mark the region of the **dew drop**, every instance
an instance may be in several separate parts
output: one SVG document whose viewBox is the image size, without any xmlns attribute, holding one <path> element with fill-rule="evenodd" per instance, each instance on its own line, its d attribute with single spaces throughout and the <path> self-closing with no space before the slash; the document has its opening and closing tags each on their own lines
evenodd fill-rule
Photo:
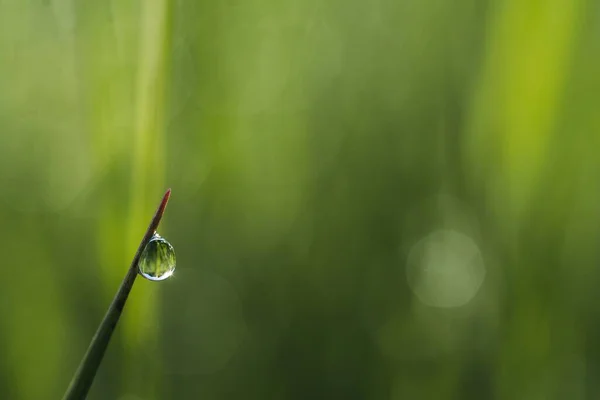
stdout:
<svg viewBox="0 0 600 400">
<path fill-rule="evenodd" d="M 175 253 L 172 245 L 158 234 L 155 233 L 142 252 L 138 266 L 139 273 L 145 278 L 152 281 L 160 281 L 169 278 L 173 273 L 175 269 L 176 263 Z"/>
</svg>

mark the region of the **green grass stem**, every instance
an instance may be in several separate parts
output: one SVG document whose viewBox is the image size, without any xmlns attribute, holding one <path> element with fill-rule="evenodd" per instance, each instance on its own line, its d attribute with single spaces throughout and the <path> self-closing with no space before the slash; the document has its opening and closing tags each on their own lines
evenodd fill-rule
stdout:
<svg viewBox="0 0 600 400">
<path fill-rule="evenodd" d="M 62 400 L 78 400 L 85 399 L 92 384 L 107 347 L 124 308 L 126 302 L 134 283 L 138 273 L 137 266 L 141 255 L 146 245 L 156 231 L 163 215 L 172 190 L 169 189 L 165 194 L 151 221 L 147 230 L 137 250 L 123 281 L 116 294 L 108 310 L 90 343 L 89 347 L 80 364 Z"/>
</svg>

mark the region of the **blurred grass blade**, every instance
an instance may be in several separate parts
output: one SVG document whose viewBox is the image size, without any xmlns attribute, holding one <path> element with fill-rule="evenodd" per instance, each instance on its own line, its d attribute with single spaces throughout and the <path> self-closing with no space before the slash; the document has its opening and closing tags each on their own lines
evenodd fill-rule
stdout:
<svg viewBox="0 0 600 400">
<path fill-rule="evenodd" d="M 162 217 L 170 196 L 171 191 L 170 188 L 165 194 L 151 221 L 147 230 L 139 246 L 127 273 L 107 312 L 91 342 L 89 347 L 74 376 L 62 400 L 77 400 L 84 399 L 87 395 L 119 319 L 138 273 L 137 266 L 140 257 L 146 245 L 156 230 Z"/>
</svg>

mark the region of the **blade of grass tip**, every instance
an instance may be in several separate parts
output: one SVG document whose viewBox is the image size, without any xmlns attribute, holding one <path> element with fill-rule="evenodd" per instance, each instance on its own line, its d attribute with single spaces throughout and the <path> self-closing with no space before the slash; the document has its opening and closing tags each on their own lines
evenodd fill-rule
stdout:
<svg viewBox="0 0 600 400">
<path fill-rule="evenodd" d="M 125 305 L 127 299 L 138 273 L 137 267 L 141 254 L 145 247 L 157 229 L 164 212 L 171 193 L 169 188 L 165 194 L 151 221 L 147 230 L 139 246 L 127 273 L 99 327 L 91 341 L 90 345 L 75 374 L 62 400 L 80 400 L 85 398 L 92 384 L 109 342 Z"/>
</svg>

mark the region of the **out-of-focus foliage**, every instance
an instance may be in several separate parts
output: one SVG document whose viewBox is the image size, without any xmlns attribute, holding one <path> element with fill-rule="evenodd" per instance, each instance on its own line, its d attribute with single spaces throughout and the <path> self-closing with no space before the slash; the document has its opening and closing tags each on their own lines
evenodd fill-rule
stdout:
<svg viewBox="0 0 600 400">
<path fill-rule="evenodd" d="M 167 186 L 174 191 L 161 231 L 176 248 L 178 265 L 174 277 L 161 283 L 138 280 L 89 399 L 579 399 L 600 397 L 600 310 L 596 285 L 600 280 L 600 158 L 596 154 L 600 146 L 600 2 L 588 0 L 520 0 L 226 1 L 156 0 L 140 1 L 0 0 L 0 245 L 4 278 L 0 292 L 0 399 L 59 399 L 123 276 L 157 200 Z"/>
</svg>

